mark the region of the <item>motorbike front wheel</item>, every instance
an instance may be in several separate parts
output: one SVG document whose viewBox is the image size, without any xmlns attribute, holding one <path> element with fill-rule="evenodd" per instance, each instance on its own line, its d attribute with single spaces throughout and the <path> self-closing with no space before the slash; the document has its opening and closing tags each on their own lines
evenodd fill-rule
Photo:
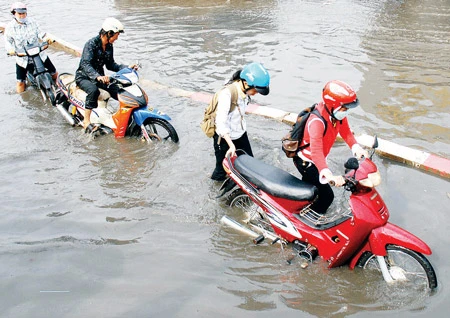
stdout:
<svg viewBox="0 0 450 318">
<path fill-rule="evenodd" d="M 427 288 L 434 290 L 437 286 L 437 278 L 434 269 L 426 257 L 419 253 L 404 247 L 393 245 L 388 245 L 386 248 L 387 255 L 384 257 L 388 268 L 388 270 L 393 278 L 400 277 L 404 283 L 418 290 Z M 366 253 L 359 259 L 358 266 L 368 270 L 375 270 L 381 272 L 381 270 L 376 256 L 370 253 Z"/>
<path fill-rule="evenodd" d="M 56 99 L 54 91 L 52 88 L 47 88 L 46 91 L 46 95 L 47 97 L 50 101 L 53 106 L 56 106 Z"/>
<path fill-rule="evenodd" d="M 158 141 L 170 140 L 175 143 L 179 142 L 179 138 L 175 129 L 168 121 L 162 119 L 156 118 L 147 118 L 143 124 L 151 140 Z"/>
</svg>

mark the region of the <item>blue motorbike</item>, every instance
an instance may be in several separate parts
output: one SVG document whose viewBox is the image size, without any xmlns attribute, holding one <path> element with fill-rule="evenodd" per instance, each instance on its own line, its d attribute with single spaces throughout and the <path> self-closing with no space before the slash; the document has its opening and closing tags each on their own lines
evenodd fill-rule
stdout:
<svg viewBox="0 0 450 318">
<path fill-rule="evenodd" d="M 125 68 L 110 76 L 110 85 L 116 85 L 118 88 L 118 107 L 116 110 L 112 102 L 108 102 L 111 96 L 106 90 L 100 89 L 100 95 L 98 99 L 98 107 L 91 112 L 90 122 L 96 126 L 96 132 L 103 134 L 114 133 L 116 138 L 131 137 L 139 137 L 146 140 L 147 142 L 168 140 L 177 144 L 179 140 L 176 130 L 170 123 L 171 118 L 166 114 L 153 107 L 148 106 L 148 97 L 144 90 L 138 85 L 139 76 L 135 69 Z M 84 115 L 86 93 L 76 85 L 74 75 L 67 73 L 62 73 L 58 76 L 57 83 L 61 93 L 57 98 L 57 108 L 68 122 L 73 126 L 82 126 Z"/>
</svg>

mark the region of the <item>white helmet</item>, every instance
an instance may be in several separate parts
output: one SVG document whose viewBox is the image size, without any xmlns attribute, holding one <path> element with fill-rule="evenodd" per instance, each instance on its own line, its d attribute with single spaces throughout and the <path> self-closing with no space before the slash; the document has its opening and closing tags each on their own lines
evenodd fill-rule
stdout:
<svg viewBox="0 0 450 318">
<path fill-rule="evenodd" d="M 14 2 L 11 6 L 10 11 L 13 15 L 15 12 L 22 13 L 26 13 L 27 11 L 27 5 L 22 2 Z"/>
<path fill-rule="evenodd" d="M 118 20 L 114 18 L 106 18 L 102 25 L 102 29 L 107 32 L 110 31 L 114 32 L 115 33 L 124 33 L 124 28 L 122 23 Z"/>
</svg>

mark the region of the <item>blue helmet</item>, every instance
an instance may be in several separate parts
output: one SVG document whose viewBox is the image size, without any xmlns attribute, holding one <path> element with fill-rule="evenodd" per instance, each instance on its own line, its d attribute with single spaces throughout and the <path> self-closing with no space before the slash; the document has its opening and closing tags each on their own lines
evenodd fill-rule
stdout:
<svg viewBox="0 0 450 318">
<path fill-rule="evenodd" d="M 260 94 L 264 95 L 268 95 L 269 93 L 270 76 L 267 70 L 259 63 L 253 62 L 254 63 L 247 64 L 242 70 L 240 74 L 240 78 L 246 81 L 250 88 L 255 88 Z"/>
</svg>

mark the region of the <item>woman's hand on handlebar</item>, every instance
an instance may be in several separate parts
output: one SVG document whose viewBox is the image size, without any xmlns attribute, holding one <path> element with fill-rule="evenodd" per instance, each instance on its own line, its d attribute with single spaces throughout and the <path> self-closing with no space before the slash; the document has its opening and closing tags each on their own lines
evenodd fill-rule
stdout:
<svg viewBox="0 0 450 318">
<path fill-rule="evenodd" d="M 326 171 L 323 176 L 325 177 L 328 183 L 332 186 L 340 187 L 344 185 L 345 183 L 345 178 L 342 176 L 336 176 L 331 173 L 331 171 Z"/>
<path fill-rule="evenodd" d="M 110 77 L 108 76 L 98 76 L 96 79 L 97 81 L 105 84 L 109 84 L 110 81 Z"/>
</svg>

